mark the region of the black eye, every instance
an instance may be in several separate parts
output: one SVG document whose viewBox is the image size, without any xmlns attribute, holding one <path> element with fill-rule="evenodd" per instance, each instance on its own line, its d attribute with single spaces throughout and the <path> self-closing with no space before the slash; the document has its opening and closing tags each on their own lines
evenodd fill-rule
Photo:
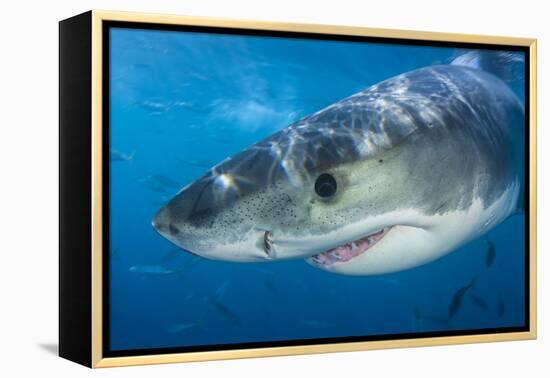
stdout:
<svg viewBox="0 0 550 378">
<path fill-rule="evenodd" d="M 327 173 L 324 173 L 317 177 L 315 184 L 315 191 L 320 197 L 324 198 L 328 198 L 332 196 L 336 193 L 337 188 L 337 184 L 335 178 L 331 175 Z"/>
</svg>

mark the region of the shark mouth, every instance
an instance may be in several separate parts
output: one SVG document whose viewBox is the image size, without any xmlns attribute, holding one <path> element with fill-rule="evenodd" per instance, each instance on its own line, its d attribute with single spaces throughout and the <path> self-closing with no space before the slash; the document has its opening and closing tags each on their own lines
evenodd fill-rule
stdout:
<svg viewBox="0 0 550 378">
<path fill-rule="evenodd" d="M 338 263 L 346 262 L 364 253 L 381 240 L 391 228 L 390 226 L 357 240 L 350 242 L 327 251 L 310 257 L 310 261 L 318 265 L 329 266 Z"/>
</svg>

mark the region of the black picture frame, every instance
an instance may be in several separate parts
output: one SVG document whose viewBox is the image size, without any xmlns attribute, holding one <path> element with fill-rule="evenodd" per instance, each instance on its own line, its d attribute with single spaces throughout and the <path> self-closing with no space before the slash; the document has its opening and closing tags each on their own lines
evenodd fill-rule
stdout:
<svg viewBox="0 0 550 378">
<path fill-rule="evenodd" d="M 159 356 L 158 362 L 280 354 L 274 350 L 286 350 L 289 354 L 321 351 L 366 349 L 364 343 L 412 340 L 418 345 L 429 345 L 443 343 L 534 338 L 536 334 L 534 307 L 535 292 L 534 281 L 535 254 L 533 242 L 536 199 L 534 193 L 534 114 L 535 54 L 537 41 L 429 34 L 413 35 L 406 33 L 387 33 L 365 29 L 362 34 L 343 29 L 326 28 L 327 32 L 314 31 L 296 26 L 281 25 L 280 29 L 256 27 L 251 23 L 244 23 L 242 27 L 224 24 L 218 20 L 205 23 L 199 19 L 191 23 L 188 19 L 162 21 L 162 17 L 91 11 L 60 22 L 59 83 L 60 170 L 59 279 L 59 354 L 63 357 L 89 367 L 148 363 L 151 359 L 129 361 L 128 357 Z M 109 256 L 109 211 L 110 207 L 109 186 L 109 131 L 110 55 L 109 34 L 112 28 L 125 28 L 215 33 L 343 41 L 465 48 L 477 48 L 525 52 L 525 101 L 526 107 L 525 148 L 526 195 L 525 260 L 525 325 L 518 327 L 370 336 L 361 336 L 268 342 L 114 351 L 109 346 L 110 321 L 109 316 L 109 258 L 100 258 L 101 265 L 94 265 L 98 251 L 104 256 Z M 101 240 L 94 243 L 93 221 L 97 204 L 97 196 L 101 196 Z M 100 53 L 101 78 L 94 69 L 94 56 Z M 100 146 L 94 143 L 94 128 L 102 128 Z M 94 185 L 97 172 L 101 173 L 100 193 Z M 206 356 L 203 352 L 224 352 L 218 356 Z M 292 347 L 308 347 L 314 348 L 295 351 Z M 94 166 L 98 161 L 102 162 L 99 170 L 94 170 Z M 101 302 L 100 313 L 93 307 Z M 94 108 L 101 102 L 100 112 Z M 349 345 L 342 349 L 334 345 Z M 94 85 L 101 81 L 100 90 Z M 232 356 L 229 351 L 240 351 Z"/>
</svg>

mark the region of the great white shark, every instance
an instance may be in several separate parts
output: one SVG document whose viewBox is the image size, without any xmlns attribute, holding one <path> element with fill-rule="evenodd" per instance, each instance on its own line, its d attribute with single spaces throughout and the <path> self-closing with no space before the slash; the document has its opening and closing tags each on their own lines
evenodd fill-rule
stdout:
<svg viewBox="0 0 550 378">
<path fill-rule="evenodd" d="M 152 224 L 159 233 L 183 249 L 206 258 L 243 262 L 304 258 L 313 266 L 332 272 L 353 275 L 379 274 L 407 269 L 432 261 L 483 235 L 511 215 L 521 210 L 523 202 L 524 110 L 522 103 L 502 78 L 484 69 L 483 60 L 461 58 L 448 65 L 435 65 L 407 72 L 376 84 L 304 118 L 218 164 L 193 183 L 185 187 L 155 214 Z"/>
</svg>

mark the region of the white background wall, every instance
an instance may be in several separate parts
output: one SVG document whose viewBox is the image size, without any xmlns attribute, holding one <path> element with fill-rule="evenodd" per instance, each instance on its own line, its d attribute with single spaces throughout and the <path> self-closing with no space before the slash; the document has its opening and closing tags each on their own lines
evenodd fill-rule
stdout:
<svg viewBox="0 0 550 378">
<path fill-rule="evenodd" d="M 0 257 L 0 375 L 6 377 L 29 376 L 140 376 L 213 376 L 228 377 L 317 376 L 352 375 L 364 377 L 420 376 L 425 377 L 443 377 L 496 376 L 500 377 L 549 376 L 550 332 L 548 322 L 548 260 L 550 216 L 550 202 L 544 191 L 550 190 L 547 164 L 550 157 L 548 119 L 550 58 L 547 44 L 550 39 L 550 21 L 542 0 L 491 1 L 471 0 L 452 1 L 404 0 L 351 1 L 345 0 L 323 1 L 275 0 L 261 1 L 167 0 L 81 1 L 59 2 L 18 0 L 3 2 L 1 27 L 0 134 Z M 312 23 L 322 23 L 451 32 L 535 37 L 539 39 L 539 202 L 539 341 L 532 341 L 378 351 L 126 368 L 93 372 L 54 356 L 57 340 L 57 189 L 58 110 L 57 91 L 58 21 L 91 8 Z"/>
</svg>

